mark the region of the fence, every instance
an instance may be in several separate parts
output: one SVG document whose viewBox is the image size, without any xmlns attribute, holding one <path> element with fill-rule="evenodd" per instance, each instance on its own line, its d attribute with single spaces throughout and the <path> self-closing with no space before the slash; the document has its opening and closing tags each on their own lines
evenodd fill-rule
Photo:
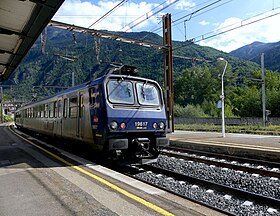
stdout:
<svg viewBox="0 0 280 216">
<path fill-rule="evenodd" d="M 222 119 L 220 118 L 175 118 L 175 124 L 210 124 L 219 125 L 222 123 Z M 263 123 L 263 118 L 253 117 L 245 117 L 241 118 L 225 118 L 225 124 L 228 125 L 262 125 Z M 268 124 L 276 125 L 280 125 L 280 118 L 268 118 Z"/>
</svg>

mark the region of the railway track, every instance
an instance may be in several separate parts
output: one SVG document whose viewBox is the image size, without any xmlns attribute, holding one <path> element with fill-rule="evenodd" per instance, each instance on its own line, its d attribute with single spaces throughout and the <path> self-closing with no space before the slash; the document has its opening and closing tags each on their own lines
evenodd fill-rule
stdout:
<svg viewBox="0 0 280 216">
<path fill-rule="evenodd" d="M 169 157 L 173 157 L 180 158 L 186 160 L 190 160 L 201 163 L 205 163 L 205 164 L 218 166 L 242 171 L 255 174 L 263 175 L 271 177 L 280 178 L 280 163 L 273 162 L 260 160 L 250 159 L 233 156 L 217 154 L 213 153 L 199 151 L 179 148 L 171 147 L 167 147 L 160 153 Z"/>
<path fill-rule="evenodd" d="M 202 204 L 221 212 L 230 215 L 280 215 L 280 195 L 279 164 L 265 161 L 249 160 L 230 156 L 225 158 L 220 155 L 208 154 L 205 156 L 202 152 L 198 152 L 189 154 L 183 149 L 168 148 L 164 150 L 157 163 L 150 165 L 145 165 L 140 168 L 138 173 L 133 175 L 135 178 L 186 198 Z"/>
<path fill-rule="evenodd" d="M 136 178 L 147 183 L 185 198 L 194 201 L 228 215 L 240 215 L 240 209 L 244 214 L 249 213 L 253 215 L 270 215 L 271 213 L 275 215 L 280 215 L 279 209 L 280 200 L 238 189 L 212 182 L 179 173 L 161 168 L 151 165 L 144 165 L 141 172 L 133 176 Z"/>
</svg>

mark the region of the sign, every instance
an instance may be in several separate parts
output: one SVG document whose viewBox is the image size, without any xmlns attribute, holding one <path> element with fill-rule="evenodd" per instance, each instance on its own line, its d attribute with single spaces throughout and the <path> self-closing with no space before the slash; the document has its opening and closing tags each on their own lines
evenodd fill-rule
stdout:
<svg viewBox="0 0 280 216">
<path fill-rule="evenodd" d="M 220 99 L 217 103 L 217 108 L 222 108 L 222 101 Z"/>
</svg>

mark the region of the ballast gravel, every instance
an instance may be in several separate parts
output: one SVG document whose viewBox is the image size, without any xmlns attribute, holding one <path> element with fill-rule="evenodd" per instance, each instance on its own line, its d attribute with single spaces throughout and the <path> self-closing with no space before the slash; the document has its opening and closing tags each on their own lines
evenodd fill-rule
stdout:
<svg viewBox="0 0 280 216">
<path fill-rule="evenodd" d="M 182 160 L 176 158 L 160 155 L 157 162 L 154 166 L 170 170 L 176 170 L 176 172 L 201 179 L 211 181 L 220 184 L 254 193 L 260 194 L 264 196 L 280 199 L 280 180 L 277 178 L 273 178 L 265 176 L 258 175 L 226 168 L 209 165 L 192 161 Z"/>
<path fill-rule="evenodd" d="M 241 171 L 237 171 L 220 167 L 206 165 L 206 164 L 172 158 L 162 155 L 160 155 L 157 162 L 152 165 L 178 172 L 183 174 L 236 188 L 252 192 L 279 199 L 280 195 L 280 179 L 270 179 L 269 177 L 257 176 L 247 173 Z M 231 213 L 235 215 L 257 215 L 280 216 L 280 209 L 276 209 L 270 206 L 260 205 L 249 200 L 243 200 L 233 197 L 229 194 L 223 193 L 206 188 L 184 181 L 179 181 L 161 174 L 155 173 L 149 171 L 136 174 L 135 176 L 146 181 L 180 194 L 192 199 L 199 201 Z"/>
</svg>

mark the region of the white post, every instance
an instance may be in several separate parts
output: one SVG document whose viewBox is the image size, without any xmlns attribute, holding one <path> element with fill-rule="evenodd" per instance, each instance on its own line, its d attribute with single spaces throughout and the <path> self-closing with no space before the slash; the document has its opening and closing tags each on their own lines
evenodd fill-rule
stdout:
<svg viewBox="0 0 280 216">
<path fill-rule="evenodd" d="M 224 76 L 227 66 L 228 62 L 223 58 L 218 58 L 219 61 L 225 61 L 225 65 L 222 75 L 221 79 L 222 91 L 221 97 L 222 113 L 222 136 L 224 139 L 225 135 L 225 118 L 224 103 Z"/>
<path fill-rule="evenodd" d="M 261 56 L 261 62 L 262 78 L 262 101 L 263 117 L 263 125 L 266 126 L 266 122 L 267 118 L 266 113 L 266 99 L 265 84 L 265 77 L 264 62 L 264 53 L 262 53 Z"/>
</svg>

